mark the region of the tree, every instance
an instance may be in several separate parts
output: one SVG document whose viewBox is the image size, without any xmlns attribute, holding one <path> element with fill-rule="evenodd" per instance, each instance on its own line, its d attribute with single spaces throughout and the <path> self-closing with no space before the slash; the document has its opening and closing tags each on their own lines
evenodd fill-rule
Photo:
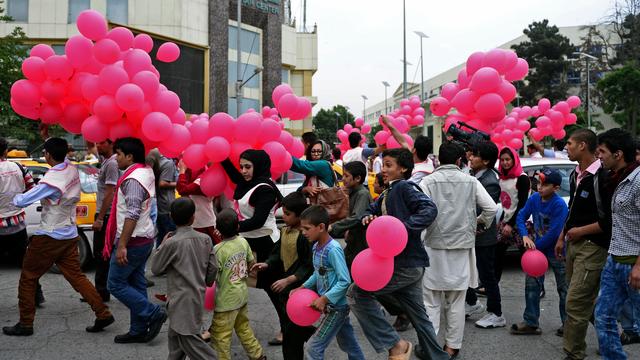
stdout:
<svg viewBox="0 0 640 360">
<path fill-rule="evenodd" d="M 575 51 L 575 47 L 568 38 L 560 34 L 557 26 L 550 26 L 547 19 L 540 22 L 534 22 L 522 31 L 530 40 L 512 46 L 519 56 L 527 60 L 531 70 L 525 82 L 519 82 L 515 85 L 519 90 L 519 94 L 525 104 L 534 104 L 542 97 L 548 98 L 552 103 L 566 99 L 568 87 L 566 79 L 566 73 L 569 63 L 567 59 Z"/>
<path fill-rule="evenodd" d="M 614 6 L 610 15 L 607 19 L 607 23 L 611 24 L 615 32 L 619 38 L 619 45 L 616 50 L 616 55 L 612 62 L 613 65 L 624 65 L 630 62 L 638 63 L 640 56 L 640 0 L 621 0 L 615 2 Z"/>
<path fill-rule="evenodd" d="M 615 121 L 633 134 L 638 133 L 638 117 L 640 114 L 640 69 L 632 64 L 628 64 L 609 73 L 597 83 L 597 87 L 600 92 L 603 108 L 606 113 L 612 115 Z"/>
<path fill-rule="evenodd" d="M 319 139 L 326 141 L 329 145 L 339 142 L 336 135 L 337 130 L 342 129 L 347 122 L 353 126 L 355 118 L 344 105 L 337 105 L 330 109 L 321 109 L 313 118 L 314 131 Z"/>
</svg>

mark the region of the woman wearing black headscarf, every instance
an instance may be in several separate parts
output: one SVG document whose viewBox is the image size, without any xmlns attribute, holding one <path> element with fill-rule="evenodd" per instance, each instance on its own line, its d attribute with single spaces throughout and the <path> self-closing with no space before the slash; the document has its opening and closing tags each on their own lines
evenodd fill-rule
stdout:
<svg viewBox="0 0 640 360">
<path fill-rule="evenodd" d="M 270 169 L 271 165 L 271 159 L 265 151 L 248 149 L 240 155 L 240 172 L 236 169 L 231 161 L 227 159 L 221 163 L 231 181 L 237 185 L 233 196 L 236 210 L 239 217 L 239 234 L 245 238 L 256 255 L 256 262 L 265 262 L 279 238 L 280 234 L 276 224 L 275 211 L 282 199 L 282 195 L 271 179 Z M 256 287 L 264 289 L 273 303 L 278 315 L 282 327 L 287 315 L 280 311 L 278 295 L 274 293 L 270 288 L 275 279 L 269 271 L 258 273 Z M 279 343 L 281 339 L 276 340 L 269 343 Z"/>
</svg>

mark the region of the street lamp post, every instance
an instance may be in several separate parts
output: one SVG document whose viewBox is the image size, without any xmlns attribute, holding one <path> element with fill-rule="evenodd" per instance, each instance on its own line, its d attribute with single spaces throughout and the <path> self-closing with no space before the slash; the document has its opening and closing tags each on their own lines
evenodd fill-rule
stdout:
<svg viewBox="0 0 640 360">
<path fill-rule="evenodd" d="M 590 61 L 588 60 L 598 60 L 598 58 L 594 56 L 581 52 L 574 52 L 573 55 L 577 55 L 585 58 L 586 66 L 586 75 L 587 79 L 586 90 L 586 104 L 587 126 L 590 130 L 591 127 L 591 122 L 590 99 L 590 71 L 589 67 Z"/>
<path fill-rule="evenodd" d="M 241 22 L 242 2 L 241 0 L 237 0 L 237 28 L 236 51 L 237 52 L 236 61 L 236 117 L 240 116 L 242 101 L 243 101 L 241 71 Z"/>
<path fill-rule="evenodd" d="M 366 106 L 366 100 L 368 100 L 368 97 L 365 95 L 361 95 L 361 96 L 363 100 L 363 119 L 366 123 L 366 110 L 365 112 Z"/>
<path fill-rule="evenodd" d="M 406 48 L 406 0 L 403 0 L 403 98 L 407 99 L 407 69 Z"/>
<path fill-rule="evenodd" d="M 424 96 L 424 71 L 423 50 L 423 39 L 425 38 L 429 38 L 430 37 L 420 31 L 414 31 L 414 33 L 418 35 L 420 38 L 420 53 L 421 75 L 421 93 L 420 95 L 421 103 L 422 105 L 425 101 Z"/>
<path fill-rule="evenodd" d="M 383 113 L 386 114 L 387 114 L 389 110 L 388 111 L 387 98 L 387 88 L 391 85 L 386 81 L 382 81 L 383 86 L 384 84 L 385 90 L 385 109 Z"/>
</svg>

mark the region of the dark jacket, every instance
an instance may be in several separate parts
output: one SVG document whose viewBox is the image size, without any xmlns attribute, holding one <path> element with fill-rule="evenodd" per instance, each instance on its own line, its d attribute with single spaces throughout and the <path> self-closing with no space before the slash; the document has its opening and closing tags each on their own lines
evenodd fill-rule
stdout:
<svg viewBox="0 0 640 360">
<path fill-rule="evenodd" d="M 344 251 L 347 264 L 349 268 L 355 257 L 359 252 L 367 248 L 366 235 L 365 227 L 362 225 L 361 218 L 368 208 L 371 203 L 371 195 L 367 187 L 360 185 L 356 188 L 349 191 L 349 216 L 346 218 L 331 224 L 331 230 L 330 235 L 335 238 L 342 237 L 348 230 L 348 233 L 345 239 L 346 245 Z"/>
<path fill-rule="evenodd" d="M 479 181 L 492 198 L 496 204 L 499 202 L 501 190 L 497 173 L 492 169 L 487 169 L 478 179 Z M 497 244 L 497 228 L 495 218 L 491 225 L 483 232 L 476 235 L 476 247 L 491 246 Z M 479 214 L 483 211 L 479 208 L 475 211 Z"/>
<path fill-rule="evenodd" d="M 382 214 L 382 203 L 386 200 L 386 214 L 395 217 L 403 222 L 408 232 L 408 241 L 404 250 L 394 258 L 394 266 L 397 268 L 408 268 L 429 267 L 429 259 L 421 239 L 421 232 L 432 224 L 435 220 L 437 216 L 437 209 L 435 204 L 428 196 L 423 193 L 417 185 L 406 180 L 399 180 L 392 183 L 388 189 L 370 206 L 364 216 L 373 215 L 380 216 L 385 214 Z"/>
<path fill-rule="evenodd" d="M 269 266 L 269 270 L 275 280 L 284 278 L 294 274 L 298 280 L 289 287 L 292 288 L 299 287 L 304 281 L 310 277 L 313 272 L 312 255 L 311 247 L 309 242 L 302 232 L 301 230 L 296 241 L 297 253 L 297 260 L 285 272 L 281 257 L 281 249 L 282 239 L 278 240 L 275 244 L 266 262 Z"/>
<path fill-rule="evenodd" d="M 570 188 L 569 213 L 565 226 L 565 231 L 575 227 L 583 226 L 598 222 L 604 233 L 589 235 L 584 237 L 608 251 L 611 234 L 611 205 L 612 193 L 608 191 L 607 183 L 609 174 L 607 170 L 600 168 L 595 175 L 587 173 L 577 187 L 577 174 L 575 170 L 570 174 Z M 598 201 L 594 190 L 594 181 L 597 181 L 600 202 Z"/>
</svg>

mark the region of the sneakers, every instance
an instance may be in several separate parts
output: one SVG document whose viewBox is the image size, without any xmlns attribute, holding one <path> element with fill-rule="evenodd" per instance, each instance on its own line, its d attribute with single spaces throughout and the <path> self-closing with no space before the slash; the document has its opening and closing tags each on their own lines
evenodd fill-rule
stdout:
<svg viewBox="0 0 640 360">
<path fill-rule="evenodd" d="M 485 311 L 485 307 L 480 301 L 476 301 L 476 305 L 470 305 L 466 303 L 465 304 L 465 318 L 467 318 L 473 315 L 480 314 L 484 312 Z"/>
<path fill-rule="evenodd" d="M 476 327 L 488 329 L 492 328 L 505 327 L 507 322 L 503 316 L 498 316 L 492 313 L 489 313 L 475 323 Z"/>
</svg>

